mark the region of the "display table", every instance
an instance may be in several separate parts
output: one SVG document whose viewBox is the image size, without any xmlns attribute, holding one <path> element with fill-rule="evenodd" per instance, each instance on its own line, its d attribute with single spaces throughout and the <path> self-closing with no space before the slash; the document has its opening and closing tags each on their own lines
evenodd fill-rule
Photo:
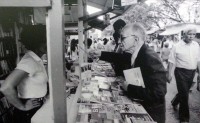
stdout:
<svg viewBox="0 0 200 123">
<path fill-rule="evenodd" d="M 155 123 L 153 120 L 143 107 L 142 105 L 128 98 L 124 95 L 122 90 L 120 90 L 119 83 L 115 77 L 107 77 L 106 75 L 102 76 L 106 72 L 100 73 L 101 66 L 94 66 L 95 70 L 99 72 L 94 73 L 91 79 L 88 79 L 81 82 L 79 84 L 75 94 L 71 94 L 66 100 L 67 108 L 67 119 L 68 123 L 124 123 Z M 31 123 L 54 123 L 53 113 L 51 101 L 49 99 L 36 113 L 32 118 Z M 84 66 L 82 72 L 86 73 L 81 73 L 84 77 L 88 75 L 87 67 Z M 110 68 L 105 65 L 102 65 L 104 69 Z"/>
</svg>

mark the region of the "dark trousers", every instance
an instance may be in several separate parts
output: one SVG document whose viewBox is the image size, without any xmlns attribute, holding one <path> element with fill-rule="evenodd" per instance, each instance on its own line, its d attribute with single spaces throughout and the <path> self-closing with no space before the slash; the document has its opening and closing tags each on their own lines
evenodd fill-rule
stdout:
<svg viewBox="0 0 200 123">
<path fill-rule="evenodd" d="M 13 115 L 13 119 L 14 123 L 31 123 L 31 119 L 33 115 L 37 112 L 38 108 L 39 110 L 43 104 L 43 100 L 40 101 L 41 105 L 41 106 L 35 108 L 28 111 L 23 111 L 16 108 L 14 108 Z M 22 99 L 22 101 L 24 104 L 27 100 L 26 99 Z"/>
<path fill-rule="evenodd" d="M 175 106 L 179 104 L 180 102 L 179 111 L 179 117 L 180 121 L 184 121 L 189 122 L 189 106 L 188 102 L 189 94 L 189 90 L 192 84 L 195 73 L 195 70 L 189 70 L 182 68 L 176 68 L 175 71 L 175 77 L 177 86 L 178 94 L 174 97 L 172 101 L 172 105 Z"/>
<path fill-rule="evenodd" d="M 32 117 L 40 107 L 38 107 L 31 110 L 27 111 L 22 111 L 16 108 L 14 109 L 13 114 L 13 119 L 14 123 L 31 123 L 31 119 Z"/>
<path fill-rule="evenodd" d="M 166 114 L 166 107 L 165 102 L 162 104 L 160 104 L 153 106 L 150 107 L 144 106 L 149 115 L 153 118 L 152 119 L 158 123 L 165 123 L 166 117 L 165 112 Z"/>
</svg>

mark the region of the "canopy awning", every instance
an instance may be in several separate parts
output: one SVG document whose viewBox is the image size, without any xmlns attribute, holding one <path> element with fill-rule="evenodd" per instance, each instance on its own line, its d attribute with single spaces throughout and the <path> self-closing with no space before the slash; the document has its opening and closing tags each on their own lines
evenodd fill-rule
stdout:
<svg viewBox="0 0 200 123">
<path fill-rule="evenodd" d="M 196 29 L 197 33 L 200 33 L 200 24 L 190 23 L 180 23 L 182 24 L 177 24 L 169 26 L 168 26 L 164 29 L 166 30 L 159 34 L 162 35 L 170 35 L 177 34 L 184 30 L 191 29 Z"/>
<path fill-rule="evenodd" d="M 111 20 L 123 14 L 130 8 L 131 8 L 131 5 L 123 6 L 122 6 L 118 4 L 122 1 L 120 0 L 88 0 L 87 5 L 100 9 L 99 15 L 111 14 L 110 15 L 110 20 Z M 65 17 L 65 23 L 68 23 L 69 28 L 71 28 L 73 27 L 69 24 L 72 23 L 74 24 L 72 25 L 76 25 L 73 23 L 78 23 L 78 11 L 77 0 L 65 0 L 65 14 L 66 12 L 64 19 Z M 93 18 L 92 17 L 93 15 L 92 13 L 90 16 L 89 14 L 87 18 L 92 18 L 88 22 L 89 28 L 95 28 L 100 30 L 104 30 L 108 25 L 104 23 L 104 21 L 99 19 L 96 17 Z M 98 14 L 95 15 L 95 12 L 94 14 L 95 16 L 98 15 Z M 137 3 L 137 2 L 138 1 L 134 2 Z M 66 29 L 68 28 L 67 26 Z"/>
<path fill-rule="evenodd" d="M 88 17 L 84 17 L 90 19 L 89 21 L 85 20 L 88 22 L 89 29 L 94 28 L 101 30 L 103 30 L 109 25 L 105 23 L 104 22 L 104 21 L 97 18 L 97 16 L 103 15 L 108 14 L 110 15 L 110 20 L 111 20 L 123 14 L 132 7 L 130 6 L 142 0 L 87 0 L 87 5 L 100 9 L 102 13 L 98 14 L 97 12 L 96 16 L 90 15 L 88 13 Z M 0 0 L 0 7 L 33 7 L 37 8 L 44 7 L 51 7 L 52 5 L 51 0 Z M 70 28 L 74 28 L 73 24 L 74 25 L 78 25 L 78 16 L 78 11 L 77 0 L 64 0 L 64 7 L 65 11 L 64 20 L 65 25 L 69 25 Z M 125 5 L 124 3 L 128 3 L 130 5 Z M 69 28 L 67 27 L 69 26 L 65 26 L 65 29 Z M 44 22 L 41 24 L 45 24 L 45 20 Z M 47 11 L 45 10 L 44 10 L 45 12 Z"/>
<path fill-rule="evenodd" d="M 0 7 L 50 7 L 51 5 L 51 0 L 0 0 Z"/>
<path fill-rule="evenodd" d="M 158 31 L 160 29 L 158 28 L 153 28 L 149 30 L 147 30 L 147 34 L 152 34 Z"/>
</svg>

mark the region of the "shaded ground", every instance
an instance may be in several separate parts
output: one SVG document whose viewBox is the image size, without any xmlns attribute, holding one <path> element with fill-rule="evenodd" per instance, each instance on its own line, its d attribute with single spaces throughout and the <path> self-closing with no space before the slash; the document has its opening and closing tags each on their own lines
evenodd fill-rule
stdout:
<svg viewBox="0 0 200 123">
<path fill-rule="evenodd" d="M 166 101 L 166 123 L 179 123 L 178 116 L 178 111 L 174 111 L 172 106 L 171 105 L 171 101 L 173 97 L 174 97 L 177 92 L 176 83 L 174 79 L 173 80 L 170 84 L 167 84 L 168 87 L 167 88 L 168 92 L 167 90 Z M 189 98 L 190 115 L 190 123 L 200 123 L 200 91 L 199 93 L 196 89 L 196 83 L 195 86 L 191 89 L 194 90 L 190 93 Z"/>
</svg>

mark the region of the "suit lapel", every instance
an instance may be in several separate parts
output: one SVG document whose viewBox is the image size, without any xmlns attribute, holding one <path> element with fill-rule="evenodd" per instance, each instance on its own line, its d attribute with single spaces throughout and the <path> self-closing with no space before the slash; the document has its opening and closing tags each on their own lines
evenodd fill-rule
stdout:
<svg viewBox="0 0 200 123">
<path fill-rule="evenodd" d="M 142 65 L 144 61 L 143 57 L 144 59 L 144 55 L 146 48 L 147 48 L 145 44 L 143 44 L 139 51 L 134 63 L 133 67 L 132 65 L 133 68 L 141 66 L 141 63 Z"/>
</svg>

